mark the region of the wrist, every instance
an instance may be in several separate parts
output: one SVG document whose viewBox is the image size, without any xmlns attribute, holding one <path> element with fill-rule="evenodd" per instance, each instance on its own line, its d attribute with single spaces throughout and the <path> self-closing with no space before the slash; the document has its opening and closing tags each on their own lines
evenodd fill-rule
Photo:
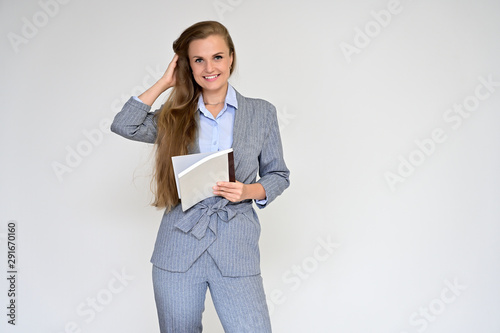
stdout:
<svg viewBox="0 0 500 333">
<path fill-rule="evenodd" d="M 172 82 L 168 80 L 163 79 L 165 78 L 160 78 L 155 84 L 156 87 L 163 92 L 167 90 L 172 87 L 173 87 L 173 82 Z"/>
<path fill-rule="evenodd" d="M 246 194 L 246 199 L 260 200 L 264 200 L 266 198 L 266 194 L 265 190 L 261 184 L 259 183 L 254 183 L 252 184 L 245 184 L 246 190 L 247 196 Z"/>
</svg>

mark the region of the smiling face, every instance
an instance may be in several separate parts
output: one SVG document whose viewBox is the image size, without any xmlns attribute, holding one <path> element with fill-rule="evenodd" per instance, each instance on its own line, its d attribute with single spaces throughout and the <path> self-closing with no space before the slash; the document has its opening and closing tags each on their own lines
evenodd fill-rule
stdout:
<svg viewBox="0 0 500 333">
<path fill-rule="evenodd" d="M 218 35 L 211 35 L 206 38 L 193 40 L 189 45 L 188 53 L 189 61 L 194 79 L 203 90 L 203 93 L 225 96 L 228 81 L 230 74 L 230 66 L 232 65 L 233 57 L 224 39 Z"/>
</svg>

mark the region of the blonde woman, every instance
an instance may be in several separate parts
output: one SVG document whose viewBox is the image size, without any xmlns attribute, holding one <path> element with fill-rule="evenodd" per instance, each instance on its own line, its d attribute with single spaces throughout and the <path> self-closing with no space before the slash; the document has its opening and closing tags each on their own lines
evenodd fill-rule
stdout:
<svg viewBox="0 0 500 333">
<path fill-rule="evenodd" d="M 165 209 L 152 256 L 154 290 L 161 332 L 201 332 L 205 297 L 208 288 L 225 332 L 272 332 L 260 271 L 260 257 L 258 243 L 260 232 L 260 224 L 252 202 L 259 208 L 266 207 L 289 186 L 289 171 L 284 161 L 276 111 L 273 105 L 263 100 L 243 97 L 228 82 L 236 63 L 236 55 L 233 42 L 226 28 L 216 21 L 198 22 L 185 30 L 173 44 L 175 54 L 164 75 L 150 88 L 138 97 L 131 97 L 114 119 L 110 130 L 126 138 L 155 144 L 156 154 L 154 173 L 155 197 L 154 206 Z M 171 157 L 185 154 L 223 150 L 231 147 L 234 151 L 236 182 L 216 182 L 213 187 L 214 196 L 200 202 L 183 213 L 178 199 Z M 171 88 L 169 97 L 161 109 L 151 112 L 151 106 L 160 95 Z"/>
</svg>

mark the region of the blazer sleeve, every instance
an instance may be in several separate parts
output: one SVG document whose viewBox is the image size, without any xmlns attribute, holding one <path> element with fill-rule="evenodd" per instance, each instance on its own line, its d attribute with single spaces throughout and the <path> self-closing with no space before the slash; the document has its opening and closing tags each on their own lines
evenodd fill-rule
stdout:
<svg viewBox="0 0 500 333">
<path fill-rule="evenodd" d="M 110 127 L 111 131 L 119 135 L 132 140 L 149 143 L 155 143 L 157 132 L 156 120 L 154 116 L 160 109 L 150 113 L 151 107 L 131 97 L 125 104 L 120 112 L 117 113 Z"/>
<path fill-rule="evenodd" d="M 267 132 L 261 152 L 259 156 L 259 174 L 260 178 L 257 182 L 263 186 L 266 192 L 266 200 L 263 204 L 256 201 L 257 208 L 263 208 L 268 205 L 290 185 L 289 176 L 290 172 L 285 163 L 283 156 L 282 142 L 281 141 L 276 109 L 272 104 L 269 104 L 269 109 L 267 113 Z"/>
</svg>

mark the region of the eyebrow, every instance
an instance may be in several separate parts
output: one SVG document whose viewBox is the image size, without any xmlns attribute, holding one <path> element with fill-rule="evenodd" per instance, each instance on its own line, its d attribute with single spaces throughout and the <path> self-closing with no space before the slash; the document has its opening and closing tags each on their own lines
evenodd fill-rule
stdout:
<svg viewBox="0 0 500 333">
<path fill-rule="evenodd" d="M 218 52 L 212 55 L 213 56 L 215 56 L 220 55 L 226 53 L 223 51 L 219 52 Z M 196 55 L 191 58 L 204 58 L 201 56 L 196 56 Z"/>
</svg>

